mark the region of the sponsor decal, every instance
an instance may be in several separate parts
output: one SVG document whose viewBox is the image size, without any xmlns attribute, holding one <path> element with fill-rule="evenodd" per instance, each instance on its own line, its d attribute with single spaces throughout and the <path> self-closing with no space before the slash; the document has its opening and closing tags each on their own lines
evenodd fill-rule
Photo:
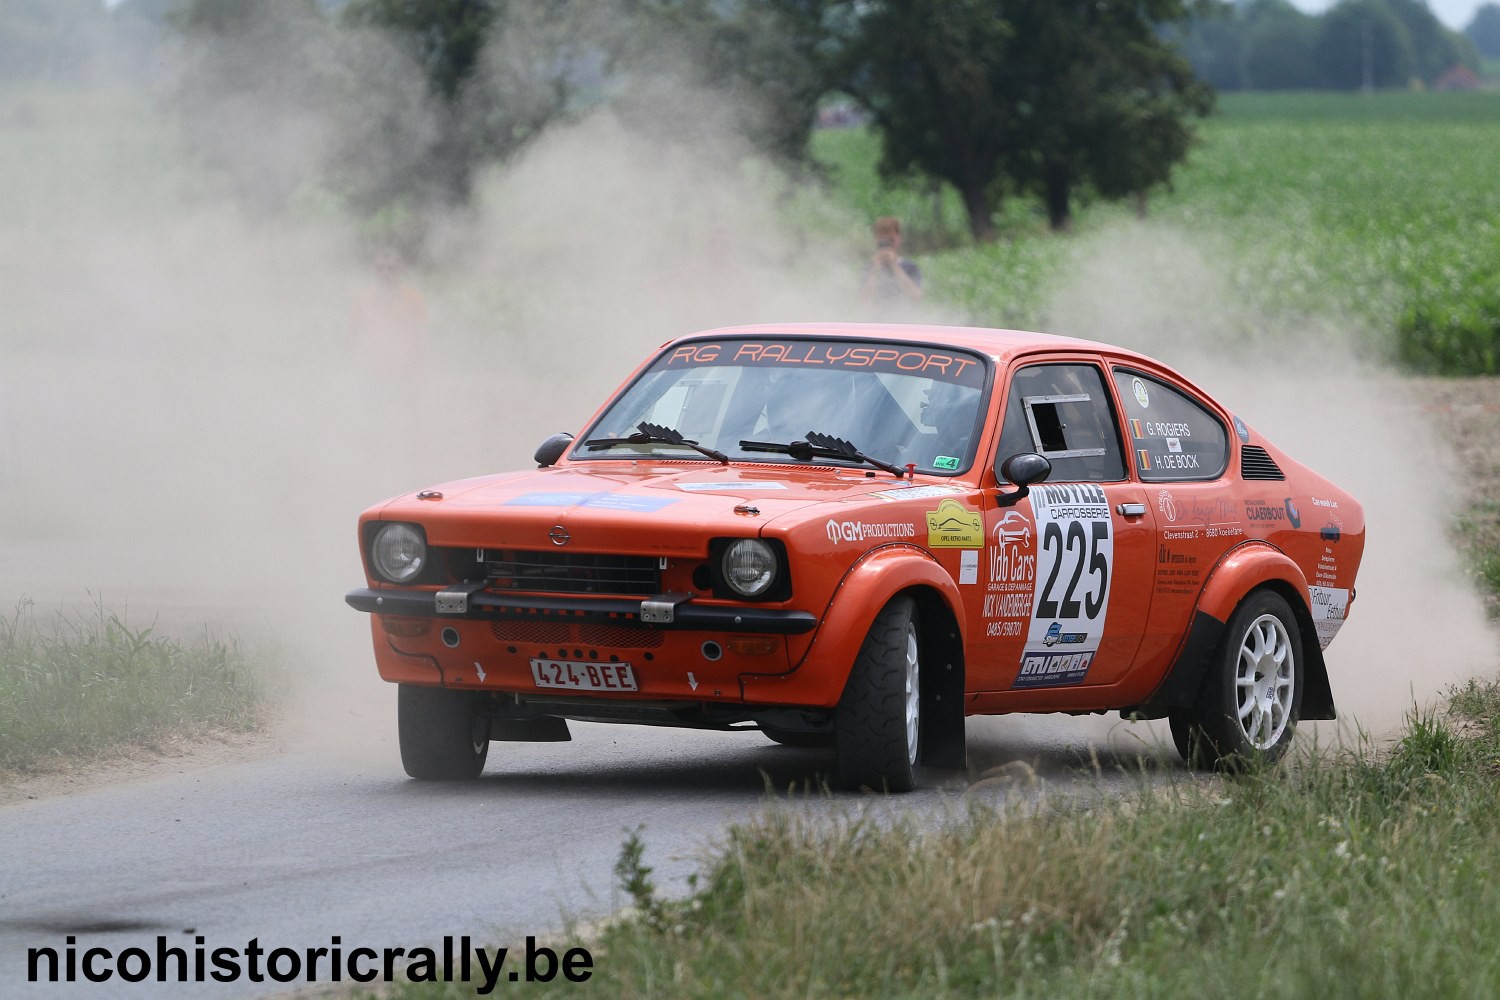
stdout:
<svg viewBox="0 0 1500 1000">
<path fill-rule="evenodd" d="M 1247 500 L 1245 504 L 1245 519 L 1252 523 L 1278 523 L 1285 520 L 1287 513 L 1285 505 L 1270 505 L 1261 500 Z"/>
<path fill-rule="evenodd" d="M 1149 408 L 1150 400 L 1146 384 L 1141 378 L 1137 377 L 1132 379 L 1132 392 L 1136 401 L 1143 409 Z"/>
<path fill-rule="evenodd" d="M 1341 539 L 1341 525 L 1336 519 L 1325 525 L 1320 531 L 1320 537 L 1326 542 L 1334 544 L 1338 543 Z"/>
<path fill-rule="evenodd" d="M 1175 500 L 1169 490 L 1161 490 L 1157 497 L 1157 506 L 1159 511 L 1168 522 L 1175 522 L 1177 517 L 1177 508 Z"/>
<path fill-rule="evenodd" d="M 899 344 L 865 344 L 842 341 L 776 340 L 739 341 L 735 340 L 682 344 L 658 361 L 656 367 L 670 369 L 717 365 L 744 367 L 787 367 L 869 371 L 913 375 L 976 388 L 984 387 L 985 367 L 976 356 L 963 353 L 934 350 Z"/>
<path fill-rule="evenodd" d="M 1050 653 L 1028 653 L 1023 656 L 1021 670 L 1012 685 L 1013 689 L 1075 685 L 1085 680 L 1094 655 L 1093 651 L 1086 652 Z"/>
<path fill-rule="evenodd" d="M 1049 646 L 1060 644 L 1080 644 L 1086 641 L 1088 633 L 1076 632 L 1063 632 L 1060 622 L 1053 622 L 1048 628 L 1043 639 L 1044 645 Z"/>
<path fill-rule="evenodd" d="M 998 520 L 991 533 L 993 543 L 987 550 L 989 574 L 982 615 L 987 619 L 985 635 L 990 638 L 1018 638 L 1025 635 L 1031 615 L 1037 561 L 1034 549 L 1034 530 L 1031 520 L 1019 510 L 1010 509 Z"/>
<path fill-rule="evenodd" d="M 1300 528 L 1301 524 L 1301 519 L 1300 514 L 1292 498 L 1288 497 L 1284 499 L 1284 506 L 1287 517 L 1290 523 L 1293 528 Z"/>
<path fill-rule="evenodd" d="M 972 549 L 965 549 L 960 554 L 960 570 L 959 583 L 963 585 L 976 584 L 978 578 L 979 556 L 978 550 Z"/>
<path fill-rule="evenodd" d="M 1012 686 L 1018 688 L 1080 684 L 1087 675 L 1106 623 L 1113 566 L 1113 524 L 1107 498 L 1101 487 L 1082 484 L 1032 487 L 1031 496 L 1037 541 L 1035 582 L 1030 623 L 1019 672 Z M 1050 651 L 1058 644 L 1081 647 L 1064 653 Z"/>
<path fill-rule="evenodd" d="M 1320 647 L 1325 650 L 1342 626 L 1347 614 L 1349 599 L 1349 589 L 1318 586 L 1309 586 L 1309 604 Z"/>
<path fill-rule="evenodd" d="M 984 543 L 983 517 L 979 512 L 969 511 L 956 501 L 951 499 L 940 502 L 937 509 L 926 513 L 928 536 L 928 546 L 932 548 L 981 548 Z"/>
<path fill-rule="evenodd" d="M 1313 496 L 1310 500 L 1314 506 L 1335 509 L 1339 509 L 1339 502 L 1335 500 L 1323 499 Z"/>
<path fill-rule="evenodd" d="M 735 481 L 733 482 L 696 482 L 678 483 L 677 488 L 683 491 L 692 492 L 733 492 L 772 491 L 789 489 L 785 483 L 777 481 Z"/>
<path fill-rule="evenodd" d="M 826 533 L 830 541 L 836 544 L 847 542 L 854 543 L 899 540 L 916 537 L 917 531 L 913 524 L 897 522 L 882 522 L 842 521 L 830 519 L 826 523 Z"/>
<path fill-rule="evenodd" d="M 1168 453 L 1181 454 L 1181 445 L 1180 438 L 1174 437 L 1166 438 L 1166 442 Z"/>
<path fill-rule="evenodd" d="M 1167 544 L 1159 543 L 1155 576 L 1155 589 L 1157 593 L 1183 596 L 1197 594 L 1201 580 L 1198 556 L 1191 552 L 1179 551 Z M 1164 532 L 1163 537 L 1170 540 L 1176 537 L 1185 535 L 1192 539 L 1197 539 L 1198 531 L 1187 532 Z"/>
<path fill-rule="evenodd" d="M 934 469 L 951 470 L 955 470 L 959 468 L 960 459 L 956 456 L 939 455 L 934 458 L 933 465 Z"/>
<path fill-rule="evenodd" d="M 592 494 L 580 493 L 533 493 L 519 496 L 503 502 L 501 506 L 542 507 L 569 507 L 574 506 L 586 508 L 642 512 L 653 512 L 677 502 L 677 498 L 642 497 L 625 494 L 599 493 Z"/>
<path fill-rule="evenodd" d="M 1242 419 L 1237 415 L 1232 418 L 1233 424 L 1236 434 L 1243 443 L 1248 443 L 1250 438 L 1248 427 Z"/>
<path fill-rule="evenodd" d="M 888 502 L 902 500 L 917 500 L 948 496 L 965 492 L 962 487 L 943 485 L 930 485 L 929 486 L 898 488 L 869 494 L 869 496 Z"/>
</svg>

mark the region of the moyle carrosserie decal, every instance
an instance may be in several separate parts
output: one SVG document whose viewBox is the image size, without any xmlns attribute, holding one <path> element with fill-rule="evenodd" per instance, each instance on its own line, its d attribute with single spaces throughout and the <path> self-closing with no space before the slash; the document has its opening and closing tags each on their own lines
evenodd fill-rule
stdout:
<svg viewBox="0 0 1500 1000">
<path fill-rule="evenodd" d="M 1099 646 L 1107 618 L 1113 562 L 1113 528 L 1107 499 L 1101 487 L 1086 484 L 1032 487 L 1031 498 L 1037 536 L 1037 565 L 1029 631 L 1014 689 L 1079 684 L 1085 679 Z"/>
<path fill-rule="evenodd" d="M 785 490 L 789 488 L 784 482 L 774 481 L 729 481 L 727 482 L 693 482 L 677 483 L 676 487 L 680 490 L 690 492 L 743 492 Z"/>
<path fill-rule="evenodd" d="M 937 509 L 926 513 L 926 520 L 928 532 L 928 547 L 933 548 L 981 548 L 984 543 L 983 517 L 979 512 L 969 511 L 956 501 L 951 499 L 940 502 Z"/>
<path fill-rule="evenodd" d="M 677 502 L 677 497 L 643 497 L 605 492 L 589 494 L 578 493 L 540 492 L 521 495 L 502 502 L 501 506 L 542 507 L 577 507 L 623 511 L 654 512 Z"/>
<path fill-rule="evenodd" d="M 1345 588 L 1335 588 L 1319 586 L 1309 586 L 1309 604 L 1320 648 L 1326 649 L 1338 632 L 1345 620 L 1349 599 L 1349 590 Z"/>
<path fill-rule="evenodd" d="M 1019 509 L 1009 509 L 995 523 L 987 552 L 989 573 L 982 615 L 986 619 L 985 634 L 987 638 L 1019 637 L 1026 634 L 1031 614 L 1037 564 L 1034 527 L 1030 518 Z"/>
</svg>

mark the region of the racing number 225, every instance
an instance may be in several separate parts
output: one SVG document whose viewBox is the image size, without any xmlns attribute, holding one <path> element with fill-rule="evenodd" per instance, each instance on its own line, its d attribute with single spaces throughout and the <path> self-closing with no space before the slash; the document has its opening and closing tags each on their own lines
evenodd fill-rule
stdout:
<svg viewBox="0 0 1500 1000">
<path fill-rule="evenodd" d="M 1050 556 L 1051 570 L 1041 594 L 1036 613 L 1037 618 L 1078 619 L 1080 606 L 1075 594 L 1087 560 L 1090 575 L 1099 574 L 1097 593 L 1091 587 L 1083 596 L 1083 605 L 1088 619 L 1097 618 L 1108 590 L 1108 560 L 1099 547 L 1099 542 L 1109 540 L 1109 522 L 1096 520 L 1090 522 L 1091 536 L 1086 538 L 1083 521 L 1073 520 L 1067 523 L 1065 544 L 1063 525 L 1056 521 L 1049 521 L 1043 529 L 1042 548 Z M 1062 597 L 1061 610 L 1052 593 L 1061 572 L 1065 551 L 1072 561 L 1072 573 Z"/>
</svg>

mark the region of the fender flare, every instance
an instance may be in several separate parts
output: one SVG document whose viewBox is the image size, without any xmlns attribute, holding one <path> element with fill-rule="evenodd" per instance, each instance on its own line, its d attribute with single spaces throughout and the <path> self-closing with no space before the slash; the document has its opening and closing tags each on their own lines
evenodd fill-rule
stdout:
<svg viewBox="0 0 1500 1000">
<path fill-rule="evenodd" d="M 894 543 L 869 550 L 850 566 L 832 594 L 812 641 L 802 659 L 784 674 L 740 674 L 742 698 L 749 704 L 799 704 L 835 708 L 854 664 L 854 656 L 823 656 L 824 650 L 863 640 L 881 609 L 895 596 L 909 591 L 916 601 L 922 626 L 924 674 L 921 762 L 934 767 L 965 767 L 964 714 L 964 641 L 966 622 L 958 584 L 927 550 L 906 543 Z"/>
<path fill-rule="evenodd" d="M 1204 676 L 1220 646 L 1229 617 L 1248 594 L 1259 588 L 1269 588 L 1287 600 L 1298 622 L 1305 674 L 1300 718 L 1306 720 L 1335 719 L 1336 714 L 1325 662 L 1307 602 L 1308 586 L 1304 573 L 1283 551 L 1263 541 L 1246 541 L 1225 554 L 1211 572 L 1199 596 L 1191 625 L 1165 677 L 1145 706 L 1150 709 L 1187 707 L 1196 703 Z"/>
</svg>

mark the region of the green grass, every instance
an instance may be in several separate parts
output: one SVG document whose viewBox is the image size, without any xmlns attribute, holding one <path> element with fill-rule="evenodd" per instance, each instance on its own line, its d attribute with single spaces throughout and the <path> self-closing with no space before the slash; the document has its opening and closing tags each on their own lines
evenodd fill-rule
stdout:
<svg viewBox="0 0 1500 1000">
<path fill-rule="evenodd" d="M 1176 773 L 1168 782 L 1091 805 L 976 807 L 948 819 L 817 818 L 785 807 L 732 829 L 686 900 L 663 900 L 656 894 L 632 834 L 617 870 L 634 910 L 592 937 L 555 942 L 555 947 L 589 946 L 596 974 L 586 987 L 557 982 L 525 993 L 622 997 L 1006 997 L 1493 996 L 1500 987 L 1500 886 L 1489 875 L 1500 862 L 1500 687 L 1474 681 L 1453 693 L 1447 713 L 1413 715 L 1394 750 L 1317 752 L 1289 767 L 1207 782 Z M 399 996 L 426 997 L 440 991 L 406 986 Z"/>
<path fill-rule="evenodd" d="M 1295 328 L 1300 316 L 1336 317 L 1345 326 L 1374 332 L 1373 350 L 1415 371 L 1449 374 L 1500 374 L 1500 187 L 1492 180 L 1500 155 L 1500 93 L 1447 94 L 1395 92 L 1369 96 L 1334 94 L 1224 95 L 1217 115 L 1203 124 L 1200 143 L 1174 180 L 1173 190 L 1152 196 L 1152 216 L 1189 234 L 1210 234 L 1230 247 L 1233 258 L 1224 262 L 1235 296 L 1270 320 Z M 878 155 L 878 140 L 868 132 L 850 130 L 818 134 L 814 153 L 831 169 L 835 196 L 866 215 L 894 213 L 909 219 L 918 244 L 935 250 L 922 259 L 932 295 L 984 325 L 1044 324 L 1044 304 L 1068 271 L 1067 239 L 1047 233 L 1032 204 L 1011 199 L 1001 220 L 1002 243 L 992 248 L 943 250 L 964 240 L 956 200 L 948 191 L 935 211 L 933 196 L 910 185 L 883 185 L 870 165 Z M 1082 203 L 1076 229 L 1082 235 L 1124 215 L 1122 207 Z"/>
<path fill-rule="evenodd" d="M 206 635 L 187 641 L 159 634 L 152 627 L 134 628 L 99 606 L 89 615 L 57 616 L 46 624 L 38 623 L 31 603 L 24 602 L 7 618 L 0 618 L 0 768 L 25 769 L 48 762 L 94 757 L 122 744 L 148 744 L 165 737 L 197 734 L 211 730 L 252 731 L 265 723 L 270 710 L 266 655 L 248 651 L 236 639 Z"/>
</svg>

